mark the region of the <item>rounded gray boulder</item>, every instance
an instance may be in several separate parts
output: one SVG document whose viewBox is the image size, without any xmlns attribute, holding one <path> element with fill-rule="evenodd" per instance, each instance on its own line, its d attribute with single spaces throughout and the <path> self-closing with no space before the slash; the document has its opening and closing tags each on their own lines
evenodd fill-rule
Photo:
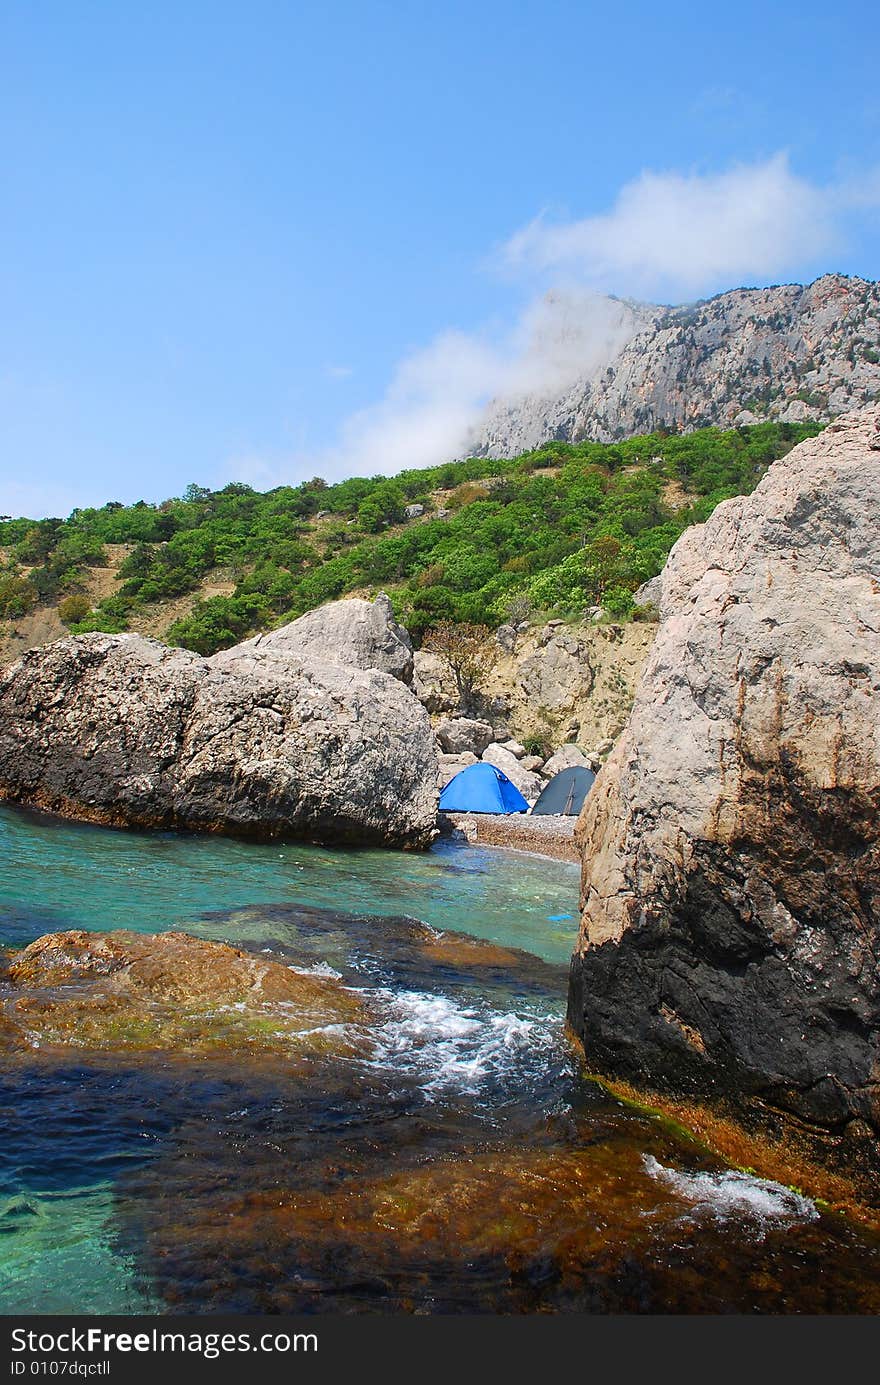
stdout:
<svg viewBox="0 0 880 1385">
<path fill-rule="evenodd" d="M 188 829 L 270 838 L 287 836 L 322 842 L 424 847 L 435 835 L 437 803 L 437 756 L 428 716 L 411 692 L 390 674 L 293 656 L 229 659 L 228 666 L 138 635 L 91 634 L 62 640 L 28 652 L 0 676 L 0 797 L 84 820 L 118 826 Z"/>
</svg>

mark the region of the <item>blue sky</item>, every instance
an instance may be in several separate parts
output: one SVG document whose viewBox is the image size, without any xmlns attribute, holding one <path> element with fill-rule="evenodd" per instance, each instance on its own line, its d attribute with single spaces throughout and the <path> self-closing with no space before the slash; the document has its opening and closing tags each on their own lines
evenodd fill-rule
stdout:
<svg viewBox="0 0 880 1385">
<path fill-rule="evenodd" d="M 104 3 L 0 0 L 0 512 L 66 513 L 72 506 L 179 494 L 190 480 L 214 485 L 239 476 L 257 485 L 432 461 L 482 396 L 504 386 L 543 292 L 553 287 L 680 300 L 737 285 L 813 277 L 828 269 L 880 278 L 880 99 L 876 65 L 880 20 L 869 0 L 697 7 L 692 3 L 374 3 Z"/>
</svg>

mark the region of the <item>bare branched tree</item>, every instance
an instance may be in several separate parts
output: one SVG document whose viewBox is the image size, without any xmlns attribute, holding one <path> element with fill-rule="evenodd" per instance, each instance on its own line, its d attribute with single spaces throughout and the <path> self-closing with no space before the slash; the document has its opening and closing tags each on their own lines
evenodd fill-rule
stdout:
<svg viewBox="0 0 880 1385">
<path fill-rule="evenodd" d="M 471 702 L 483 676 L 489 672 L 497 657 L 497 650 L 485 625 L 441 621 L 430 629 L 423 642 L 423 648 L 443 660 L 453 675 L 461 706 L 465 711 Z"/>
</svg>

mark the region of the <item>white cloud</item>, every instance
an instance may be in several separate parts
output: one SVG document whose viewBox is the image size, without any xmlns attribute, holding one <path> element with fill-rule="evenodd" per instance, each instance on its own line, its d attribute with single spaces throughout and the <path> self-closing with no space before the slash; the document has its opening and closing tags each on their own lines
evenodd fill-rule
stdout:
<svg viewBox="0 0 880 1385">
<path fill-rule="evenodd" d="M 489 400 L 514 401 L 526 394 L 551 395 L 604 369 L 639 328 L 638 310 L 627 299 L 679 302 L 744 284 L 766 283 L 820 271 L 842 239 L 848 214 L 880 206 L 880 170 L 821 187 L 793 173 L 784 152 L 766 160 L 716 173 L 645 172 L 622 188 L 609 212 L 554 224 L 540 217 L 514 234 L 496 256 L 498 265 L 536 283 L 540 290 L 505 333 L 446 331 L 400 362 L 381 401 L 352 415 L 343 423 L 337 445 L 282 468 L 271 467 L 272 485 L 321 473 L 328 479 L 357 474 L 391 474 L 403 468 L 433 465 L 465 454 Z M 266 469 L 251 458 L 248 473 L 268 484 Z"/>
<path fill-rule="evenodd" d="M 822 189 L 793 173 L 783 153 L 766 161 L 711 175 L 646 172 L 622 188 L 610 212 L 555 224 L 540 217 L 519 231 L 503 246 L 503 262 L 516 268 L 570 275 L 595 286 L 630 293 L 686 296 L 773 278 L 812 263 L 838 244 L 837 213 L 842 199 L 836 190 Z"/>
<path fill-rule="evenodd" d="M 328 478 L 354 474 L 389 474 L 405 468 L 426 466 L 458 456 L 473 422 L 488 399 L 504 385 L 505 361 L 502 352 L 487 339 L 451 330 L 438 336 L 429 346 L 405 358 L 397 368 L 383 400 L 350 416 L 343 425 L 339 444 L 316 461 L 316 469 Z"/>
<path fill-rule="evenodd" d="M 529 394 L 548 395 L 560 392 L 577 380 L 591 377 L 606 366 L 639 329 L 640 321 L 638 307 L 627 300 L 608 297 L 590 289 L 571 287 L 562 290 L 551 291 L 532 301 L 522 314 L 511 335 L 503 378 L 498 392 L 513 399 Z"/>
<path fill-rule="evenodd" d="M 574 290 L 544 295 L 529 305 L 508 333 L 494 338 L 454 331 L 442 333 L 428 346 L 401 361 L 381 401 L 350 416 L 343 424 L 339 443 L 305 466 L 309 476 L 316 471 L 328 479 L 356 474 L 391 474 L 404 468 L 432 466 L 465 454 L 476 425 L 489 401 L 496 396 L 513 399 L 529 393 L 551 394 L 604 367 L 637 330 L 638 319 L 630 305 L 586 290 Z"/>
</svg>

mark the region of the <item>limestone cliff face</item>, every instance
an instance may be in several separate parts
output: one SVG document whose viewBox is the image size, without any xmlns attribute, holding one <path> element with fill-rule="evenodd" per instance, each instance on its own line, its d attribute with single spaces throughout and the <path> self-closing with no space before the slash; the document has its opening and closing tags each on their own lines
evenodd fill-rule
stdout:
<svg viewBox="0 0 880 1385">
<path fill-rule="evenodd" d="M 511 456 L 552 439 L 610 442 L 663 426 L 684 430 L 710 425 L 725 427 L 771 419 L 824 421 L 880 397 L 880 283 L 828 274 L 810 284 L 734 290 L 698 304 L 668 309 L 641 305 L 628 342 L 599 368 L 593 364 L 564 391 L 494 401 L 469 448 L 476 455 Z"/>
<path fill-rule="evenodd" d="M 514 642 L 501 647 L 493 636 L 480 687 L 481 697 L 496 725 L 520 741 L 537 737 L 555 746 L 574 739 L 588 750 L 617 737 L 627 721 L 635 689 L 657 626 L 653 622 L 607 623 L 596 624 L 586 621 L 569 625 L 558 622 L 535 626 L 515 634 Z M 422 650 L 415 654 L 414 692 L 432 714 L 439 716 L 460 712 L 459 699 L 451 673 L 439 657 Z"/>
<path fill-rule="evenodd" d="M 672 1091 L 703 1094 L 744 1093 L 833 1131 L 880 1130 L 880 406 L 874 405 L 838 421 L 773 465 L 753 495 L 721 504 L 707 523 L 682 535 L 663 573 L 660 629 L 649 656 L 629 723 L 588 800 L 577 831 L 583 855 L 583 918 L 572 968 L 569 1015 L 593 1069 Z"/>
<path fill-rule="evenodd" d="M 0 676 L 0 797 L 99 823 L 226 832 L 261 837 L 299 837 L 315 841 L 426 846 L 435 834 L 437 758 L 428 715 L 404 683 L 387 673 L 297 657 L 291 653 L 248 654 L 226 666 L 141 636 L 92 634 L 66 639 L 28 652 Z"/>
</svg>

